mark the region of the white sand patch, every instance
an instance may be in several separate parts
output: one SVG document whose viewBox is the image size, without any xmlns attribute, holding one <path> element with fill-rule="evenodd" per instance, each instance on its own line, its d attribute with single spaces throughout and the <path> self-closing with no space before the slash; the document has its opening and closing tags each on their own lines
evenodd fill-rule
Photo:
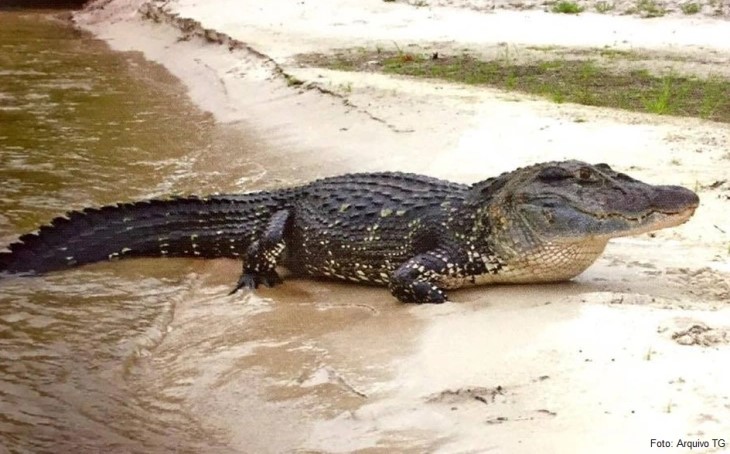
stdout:
<svg viewBox="0 0 730 454">
<path fill-rule="evenodd" d="M 695 18 L 699 16 L 706 16 L 716 19 L 727 19 L 730 15 L 730 4 L 716 0 L 609 0 L 571 0 L 567 2 L 578 6 L 585 12 L 597 12 L 601 14 L 642 17 L 649 18 L 671 16 L 686 18 Z M 466 8 L 486 12 L 498 9 L 516 10 L 520 11 L 529 10 L 535 10 L 553 12 L 553 7 L 562 2 L 555 0 L 414 0 L 395 0 L 415 7 L 448 6 L 459 8 Z"/>
<path fill-rule="evenodd" d="M 293 2 L 285 0 L 270 0 L 266 2 L 241 2 L 234 0 L 219 0 L 208 2 L 204 6 L 196 0 L 179 0 L 166 4 L 165 9 L 171 13 L 194 18 L 210 28 L 230 34 L 277 58 L 306 50 L 358 45 L 376 42 L 405 44 L 414 42 L 445 41 L 474 45 L 504 42 L 518 44 L 590 47 L 617 46 L 622 48 L 639 47 L 643 48 L 700 46 L 721 51 L 730 50 L 730 39 L 721 39 L 728 36 L 728 21 L 706 18 L 663 18 L 659 20 L 645 20 L 634 17 L 616 17 L 587 13 L 577 16 L 544 13 L 540 11 L 501 11 L 491 14 L 460 8 L 412 8 L 405 4 L 377 1 L 364 3 L 358 0 L 328 0 Z"/>
</svg>

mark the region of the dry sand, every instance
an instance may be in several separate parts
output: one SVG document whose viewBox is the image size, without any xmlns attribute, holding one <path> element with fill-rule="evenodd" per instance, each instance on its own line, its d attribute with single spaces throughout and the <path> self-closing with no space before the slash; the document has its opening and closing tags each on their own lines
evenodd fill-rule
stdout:
<svg viewBox="0 0 730 454">
<path fill-rule="evenodd" d="M 550 102 L 527 96 L 439 82 L 299 67 L 295 54 L 359 45 L 487 52 L 507 46 L 517 52 L 528 46 L 608 47 L 680 54 L 722 73 L 730 56 L 729 23 L 705 17 L 645 19 L 587 14 L 571 17 L 540 12 L 485 12 L 453 7 L 415 8 L 404 3 L 352 0 L 238 2 L 233 0 L 144 2 L 140 0 L 108 0 L 94 3 L 75 19 L 119 50 L 138 50 L 164 65 L 187 85 L 192 99 L 223 122 L 242 122 L 259 131 L 273 151 L 270 164 L 300 168 L 302 177 L 391 168 L 470 182 L 531 162 L 569 158 L 608 163 L 648 182 L 685 185 L 698 191 L 702 202 L 693 220 L 679 228 L 611 242 L 603 258 L 571 284 L 480 288 L 452 293 L 453 303 L 437 307 L 406 307 L 396 304 L 384 290 L 296 280 L 262 294 L 275 308 L 262 317 L 258 342 L 241 343 L 240 352 L 227 351 L 207 366 L 256 369 L 258 376 L 229 373 L 227 380 L 196 381 L 199 399 L 190 407 L 205 425 L 219 430 L 234 450 L 250 452 L 573 452 L 650 452 L 650 439 L 671 440 L 677 453 L 677 439 L 709 441 L 710 448 L 695 448 L 691 452 L 720 452 L 711 439 L 730 438 L 730 305 L 730 127 L 690 118 L 665 117 Z M 153 355 L 186 354 L 174 349 L 175 336 L 185 336 L 187 318 L 203 316 L 192 308 L 172 323 L 174 330 Z M 235 266 L 212 264 L 210 286 L 235 278 Z M 303 86 L 289 87 L 284 73 L 306 82 Z M 193 334 L 213 339 L 217 331 Z"/>
<path fill-rule="evenodd" d="M 585 12 L 591 12 L 609 15 L 627 15 L 648 18 L 672 16 L 685 18 L 699 16 L 705 16 L 727 19 L 730 15 L 730 4 L 719 0 L 569 0 L 568 2 L 579 6 Z M 445 6 L 459 8 L 466 8 L 478 11 L 487 12 L 495 10 L 541 10 L 547 12 L 552 12 L 554 7 L 561 1 L 541 0 L 390 0 L 406 3 L 421 8 L 428 7 Z"/>
</svg>

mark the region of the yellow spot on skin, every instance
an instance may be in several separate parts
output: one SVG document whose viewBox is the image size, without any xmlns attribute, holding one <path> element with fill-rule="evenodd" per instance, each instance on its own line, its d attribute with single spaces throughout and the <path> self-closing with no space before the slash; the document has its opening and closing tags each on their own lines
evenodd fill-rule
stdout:
<svg viewBox="0 0 730 454">
<path fill-rule="evenodd" d="M 380 215 L 382 217 L 387 217 L 393 214 L 393 210 L 388 208 L 385 208 L 381 210 Z"/>
<path fill-rule="evenodd" d="M 352 205 L 348 204 L 342 204 L 339 209 L 340 214 L 341 213 L 347 211 L 350 207 Z"/>
</svg>

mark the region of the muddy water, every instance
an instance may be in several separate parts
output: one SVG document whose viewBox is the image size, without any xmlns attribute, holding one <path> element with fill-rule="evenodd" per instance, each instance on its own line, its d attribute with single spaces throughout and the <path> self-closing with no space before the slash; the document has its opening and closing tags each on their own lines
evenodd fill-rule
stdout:
<svg viewBox="0 0 730 454">
<path fill-rule="evenodd" d="M 149 259 L 100 264 L 35 278 L 8 277 L 0 280 L 0 452 L 278 452 L 305 445 L 317 424 L 363 405 L 369 394 L 382 391 L 379 380 L 390 373 L 388 358 L 410 344 L 414 321 L 381 290 L 292 280 L 282 287 L 252 295 L 226 296 L 240 265 L 230 260 L 209 261 Z M 189 103 L 182 87 L 162 69 L 133 54 L 111 53 L 104 44 L 72 28 L 59 12 L 0 12 L 0 182 L 0 243 L 4 244 L 69 209 L 168 194 L 247 190 L 290 183 L 333 171 L 315 163 L 293 166 L 283 153 L 270 150 L 242 125 L 221 125 Z M 337 438 L 337 423 L 318 431 L 318 441 L 347 451 L 350 441 Z M 377 439 L 366 437 L 365 446 Z"/>
</svg>

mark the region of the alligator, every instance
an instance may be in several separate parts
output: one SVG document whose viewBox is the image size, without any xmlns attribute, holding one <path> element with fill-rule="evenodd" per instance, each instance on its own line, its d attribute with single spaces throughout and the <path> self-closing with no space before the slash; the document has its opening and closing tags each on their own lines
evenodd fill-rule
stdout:
<svg viewBox="0 0 730 454">
<path fill-rule="evenodd" d="M 447 300 L 446 290 L 477 284 L 554 282 L 568 280 L 581 273 L 598 258 L 611 238 L 643 233 L 678 225 L 691 218 L 700 201 L 695 193 L 683 187 L 648 185 L 602 163 L 594 165 L 572 160 L 531 165 L 470 185 L 466 185 L 414 174 L 394 172 L 350 174 L 322 179 L 297 187 L 241 194 L 157 199 L 72 211 L 31 233 L 22 236 L 4 252 L 0 252 L 0 273 L 38 274 L 104 260 L 131 257 L 235 257 L 243 260 L 243 269 L 234 290 L 282 283 L 276 269 L 280 264 L 296 275 L 329 278 L 386 286 L 401 303 L 441 303 Z"/>
</svg>

